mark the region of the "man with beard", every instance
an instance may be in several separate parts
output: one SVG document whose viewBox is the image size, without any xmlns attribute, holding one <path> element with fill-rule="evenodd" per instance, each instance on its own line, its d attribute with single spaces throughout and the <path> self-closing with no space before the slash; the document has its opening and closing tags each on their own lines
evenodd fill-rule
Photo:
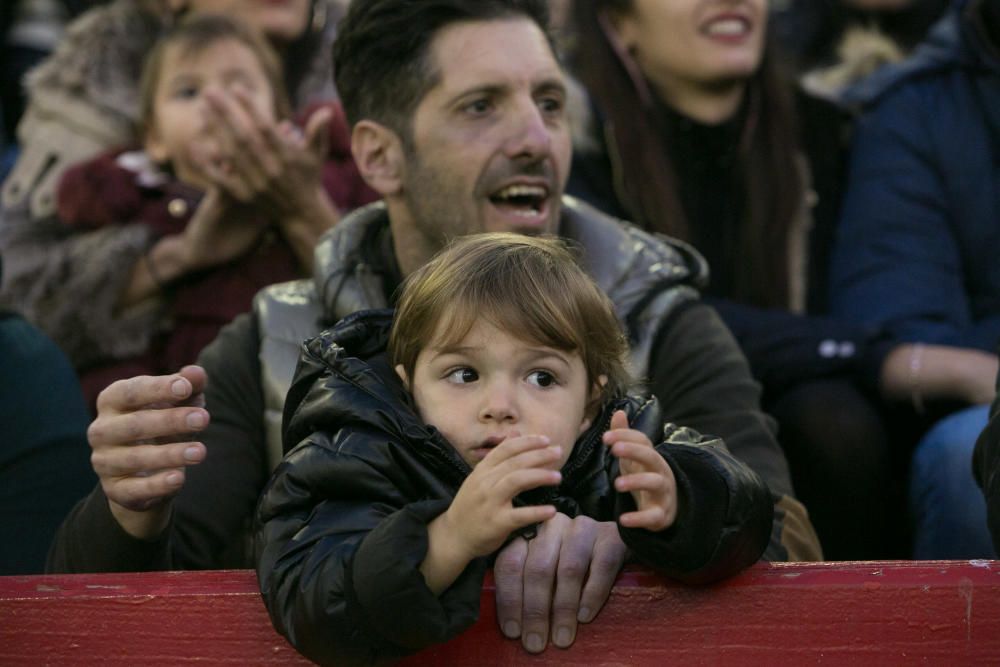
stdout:
<svg viewBox="0 0 1000 667">
<path fill-rule="evenodd" d="M 391 306 L 399 282 L 455 236 L 486 231 L 558 233 L 579 243 L 587 270 L 609 294 L 631 339 L 633 367 L 663 404 L 666 419 L 719 437 L 766 481 L 775 497 L 775 524 L 766 559 L 795 560 L 818 556 L 818 545 L 802 506 L 792 499 L 787 467 L 774 436 L 772 422 L 759 410 L 759 390 L 737 345 L 713 311 L 698 301 L 697 285 L 707 277 L 703 260 L 689 247 L 655 238 L 562 196 L 571 153 L 564 76 L 545 30 L 547 17 L 544 0 L 355 0 L 342 25 L 335 52 L 337 86 L 353 129 L 352 149 L 362 175 L 384 200 L 345 217 L 317 248 L 315 280 L 278 285 L 259 293 L 253 315 L 238 319 L 200 356 L 200 365 L 169 376 L 132 378 L 112 385 L 98 399 L 99 416 L 89 429 L 93 463 L 102 483 L 68 518 L 50 556 L 51 569 L 77 571 L 249 566 L 242 537 L 260 491 L 281 454 L 281 409 L 303 340 L 357 310 Z M 573 643 L 578 623 L 592 620 L 606 600 L 626 554 L 616 524 L 558 514 L 540 526 L 535 539 L 514 538 L 495 561 L 499 621 L 503 632 L 534 652 L 543 651 L 549 639 L 562 648 Z M 234 145 L 253 152 L 256 126 L 250 109 L 233 108 Z"/>
</svg>

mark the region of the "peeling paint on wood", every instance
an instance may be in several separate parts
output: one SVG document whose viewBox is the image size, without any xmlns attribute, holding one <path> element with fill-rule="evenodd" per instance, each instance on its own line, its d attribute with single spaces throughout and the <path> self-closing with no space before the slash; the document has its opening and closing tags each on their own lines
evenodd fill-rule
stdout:
<svg viewBox="0 0 1000 667">
<path fill-rule="evenodd" d="M 529 657 L 516 642 L 505 639 L 497 628 L 492 580 L 486 582 L 478 625 L 453 641 L 405 660 L 406 665 L 524 664 L 543 665 L 640 665 L 820 664 L 883 665 L 889 664 L 1000 665 L 1000 561 L 920 561 L 801 564 L 761 564 L 736 577 L 711 587 L 684 587 L 641 569 L 622 573 L 607 605 L 594 622 L 580 628 L 575 645 L 566 651 L 550 647 L 542 656 Z M 199 662 L 215 665 L 308 665 L 271 627 L 251 571 L 0 577 L 0 665 L 98 665 L 102 667 L 176 665 Z"/>
</svg>

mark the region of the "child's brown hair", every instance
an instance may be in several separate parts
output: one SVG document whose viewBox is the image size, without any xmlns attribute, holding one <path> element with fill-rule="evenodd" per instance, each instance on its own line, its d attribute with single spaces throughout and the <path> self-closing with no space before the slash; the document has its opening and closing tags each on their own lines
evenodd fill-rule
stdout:
<svg viewBox="0 0 1000 667">
<path fill-rule="evenodd" d="M 278 55 L 268 41 L 255 30 L 237 19 L 222 15 L 210 14 L 194 14 L 179 21 L 160 37 L 146 58 L 140 83 L 140 118 L 142 125 L 141 131 L 146 134 L 154 121 L 156 91 L 163 74 L 162 70 L 166 52 L 173 46 L 179 47 L 186 58 L 195 57 L 208 48 L 224 40 L 234 40 L 250 50 L 260 64 L 271 88 L 274 101 L 276 118 L 285 119 L 291 117 L 291 107 L 283 76 L 283 69 Z"/>
<path fill-rule="evenodd" d="M 480 317 L 523 340 L 581 355 L 590 386 L 599 390 L 599 402 L 623 395 L 632 381 L 626 367 L 628 345 L 609 299 L 580 266 L 576 257 L 564 241 L 549 237 L 534 237 L 510 233 L 493 233 L 464 236 L 457 239 L 405 280 L 389 339 L 389 352 L 393 365 L 401 364 L 411 379 L 419 352 L 432 341 L 444 347 L 461 341 Z M 600 377 L 607 378 L 602 388 Z"/>
</svg>

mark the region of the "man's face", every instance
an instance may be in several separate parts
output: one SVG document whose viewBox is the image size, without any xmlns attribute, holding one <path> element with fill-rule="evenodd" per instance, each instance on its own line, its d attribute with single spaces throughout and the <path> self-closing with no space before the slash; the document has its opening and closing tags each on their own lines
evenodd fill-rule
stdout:
<svg viewBox="0 0 1000 667">
<path fill-rule="evenodd" d="M 428 58 L 439 75 L 438 83 L 420 100 L 411 122 L 411 139 L 403 157 L 399 203 L 391 212 L 396 225 L 409 225 L 423 247 L 432 253 L 454 236 L 486 231 L 536 234 L 556 232 L 561 198 L 571 158 L 571 145 L 565 107 L 566 94 L 563 74 L 542 31 L 529 19 L 456 23 L 443 29 L 433 40 Z"/>
</svg>

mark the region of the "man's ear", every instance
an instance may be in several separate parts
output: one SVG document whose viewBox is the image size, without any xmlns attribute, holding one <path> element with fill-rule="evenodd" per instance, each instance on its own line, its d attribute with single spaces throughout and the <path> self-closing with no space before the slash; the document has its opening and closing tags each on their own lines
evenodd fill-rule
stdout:
<svg viewBox="0 0 1000 667">
<path fill-rule="evenodd" d="M 395 132 L 382 124 L 369 120 L 362 120 L 353 127 L 351 138 L 351 148 L 355 162 L 361 175 L 369 186 L 386 198 L 400 193 L 402 186 L 402 172 L 404 161 L 404 151 L 401 140 Z"/>
<path fill-rule="evenodd" d="M 410 384 L 407 373 L 405 369 L 402 364 L 395 365 L 395 371 L 408 391 L 410 391 Z"/>
</svg>

